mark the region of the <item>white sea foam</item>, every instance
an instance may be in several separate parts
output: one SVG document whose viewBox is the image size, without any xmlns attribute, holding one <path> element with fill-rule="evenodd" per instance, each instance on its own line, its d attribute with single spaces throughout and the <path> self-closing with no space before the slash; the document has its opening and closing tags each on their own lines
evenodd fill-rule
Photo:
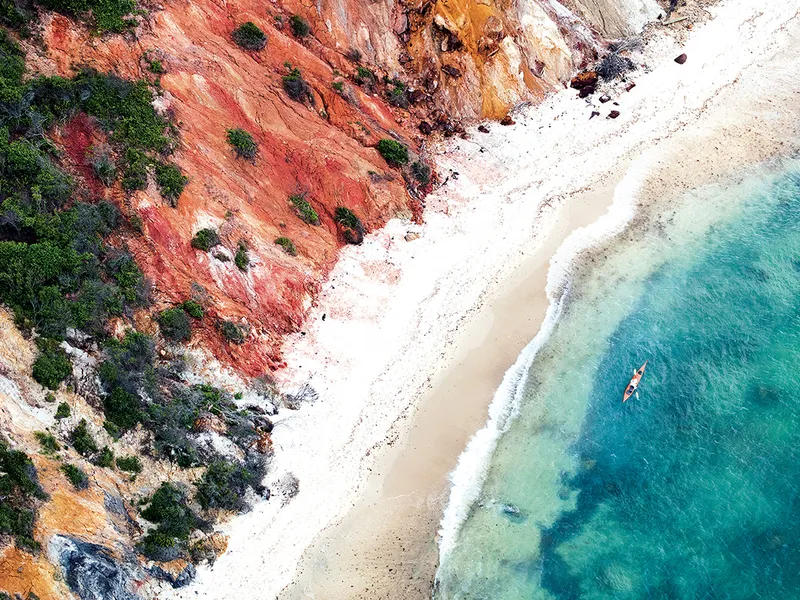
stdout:
<svg viewBox="0 0 800 600">
<path fill-rule="evenodd" d="M 548 273 L 546 292 L 550 302 L 541 328 L 506 373 L 492 400 L 486 425 L 472 437 L 450 476 L 451 488 L 449 500 L 442 519 L 439 532 L 440 562 L 444 562 L 456 544 L 459 532 L 480 494 L 488 472 L 494 452 L 500 439 L 518 413 L 524 393 L 527 376 L 539 351 L 550 337 L 569 298 L 572 273 L 581 255 L 620 233 L 635 215 L 638 193 L 650 167 L 655 161 L 655 150 L 638 159 L 615 189 L 613 203 L 606 214 L 593 224 L 573 231 L 553 255 Z"/>
</svg>

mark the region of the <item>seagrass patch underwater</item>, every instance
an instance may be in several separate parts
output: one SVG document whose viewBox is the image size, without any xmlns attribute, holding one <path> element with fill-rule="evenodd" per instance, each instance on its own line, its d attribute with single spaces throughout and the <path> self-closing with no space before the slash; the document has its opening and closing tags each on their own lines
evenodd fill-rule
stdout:
<svg viewBox="0 0 800 600">
<path fill-rule="evenodd" d="M 460 600 L 601 599 L 747 599 L 800 597 L 800 250 L 800 168 L 796 162 L 782 162 L 741 181 L 689 193 L 675 207 L 597 252 L 591 265 L 573 279 L 563 313 L 526 375 L 524 397 L 518 414 L 491 457 L 484 486 L 438 572 L 435 598 Z M 623 405 L 621 396 L 633 371 L 650 360 L 638 394 Z"/>
</svg>

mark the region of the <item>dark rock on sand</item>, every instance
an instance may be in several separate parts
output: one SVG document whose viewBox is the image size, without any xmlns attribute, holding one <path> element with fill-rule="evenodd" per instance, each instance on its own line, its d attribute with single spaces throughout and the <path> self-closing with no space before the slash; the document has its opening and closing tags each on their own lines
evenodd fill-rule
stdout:
<svg viewBox="0 0 800 600">
<path fill-rule="evenodd" d="M 609 95 L 605 94 L 599 98 L 599 101 L 602 103 L 606 103 L 610 101 L 611 99 L 611 97 Z"/>
<path fill-rule="evenodd" d="M 620 112 L 616 110 L 613 110 L 609 112 L 608 118 L 615 119 L 619 116 L 620 116 Z"/>
<path fill-rule="evenodd" d="M 510 115 L 506 115 L 500 122 L 501 125 L 507 126 L 514 125 L 515 123 L 516 122 L 512 119 Z"/>
<path fill-rule="evenodd" d="M 598 80 L 598 74 L 594 71 L 584 71 L 573 77 L 570 83 L 570 87 L 580 90 L 587 87 L 596 87 Z"/>
<path fill-rule="evenodd" d="M 687 61 L 687 56 L 684 52 L 673 60 L 678 64 L 682 65 L 683 64 Z"/>
<path fill-rule="evenodd" d="M 484 133 L 488 133 L 491 131 L 484 125 L 479 125 L 477 129 L 478 129 L 479 132 Z"/>
<path fill-rule="evenodd" d="M 628 92 L 632 90 L 632 89 L 636 87 L 636 83 L 634 82 L 629 82 L 625 87 L 625 91 Z"/>
</svg>

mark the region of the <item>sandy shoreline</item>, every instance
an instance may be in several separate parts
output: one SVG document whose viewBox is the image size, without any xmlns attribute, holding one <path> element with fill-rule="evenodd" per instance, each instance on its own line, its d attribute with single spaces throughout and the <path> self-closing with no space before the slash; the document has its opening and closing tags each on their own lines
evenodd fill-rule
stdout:
<svg viewBox="0 0 800 600">
<path fill-rule="evenodd" d="M 697 30 L 683 50 L 664 39 L 644 49 L 653 71 L 634 75 L 638 87 L 615 96 L 620 106 L 589 106 L 566 90 L 530 111 L 513 128 L 492 127 L 492 133 L 448 145 L 438 159 L 440 168 L 460 173 L 429 200 L 424 227 L 394 221 L 342 256 L 310 317 L 306 334 L 287 341 L 289 367 L 282 377 L 287 386 L 310 381 L 321 395 L 317 403 L 281 417 L 275 428 L 274 482 L 291 472 L 300 479 L 300 493 L 284 505 L 276 498 L 230 523 L 231 547 L 212 569 L 201 569 L 197 583 L 177 593 L 181 597 L 227 598 L 239 593 L 248 598 L 274 599 L 299 573 L 299 585 L 285 589 L 284 598 L 425 598 L 438 552 L 433 537 L 447 493 L 446 476 L 469 438 L 485 421 L 486 407 L 504 371 L 538 328 L 548 301 L 543 296 L 545 264 L 560 239 L 577 225 L 589 223 L 610 203 L 609 189 L 637 156 L 688 127 L 713 134 L 724 98 L 764 56 L 770 56 L 787 44 L 787 22 L 797 29 L 796 7 L 772 7 L 765 15 L 755 0 L 724 3 L 713 22 Z M 757 111 L 778 110 L 785 119 L 786 94 L 772 108 L 762 92 L 785 74 L 756 72 L 747 77 L 754 102 L 727 118 L 744 122 L 736 133 L 743 137 Z M 692 170 L 692 157 L 684 157 L 689 172 L 677 187 L 708 180 L 726 169 L 707 160 Z M 671 62 L 681 50 L 690 55 L 686 66 Z M 407 230 L 422 233 L 418 241 L 403 241 Z M 617 120 L 602 118 L 614 107 L 623 112 Z M 750 156 L 746 140 L 740 140 L 742 157 Z M 591 110 L 601 110 L 601 119 L 588 120 Z M 740 35 L 741 43 L 731 47 L 730 35 Z M 398 597 L 397 581 L 409 587 Z M 391 540 L 399 528 L 402 540 Z"/>
</svg>

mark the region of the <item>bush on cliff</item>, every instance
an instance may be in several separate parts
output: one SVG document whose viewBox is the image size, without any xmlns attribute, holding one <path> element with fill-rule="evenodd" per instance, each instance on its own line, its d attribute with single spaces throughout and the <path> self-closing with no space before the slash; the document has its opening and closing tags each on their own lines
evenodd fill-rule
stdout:
<svg viewBox="0 0 800 600">
<path fill-rule="evenodd" d="M 139 457 L 135 455 L 124 457 L 118 457 L 115 462 L 118 469 L 135 475 L 141 473 L 143 468 L 142 463 Z"/>
<path fill-rule="evenodd" d="M 192 300 L 188 300 L 182 303 L 182 308 L 193 318 L 198 319 L 202 319 L 204 315 L 204 311 L 202 306 L 197 302 Z"/>
<path fill-rule="evenodd" d="M 418 182 L 424 185 L 430 182 L 431 169 L 428 165 L 424 163 L 419 161 L 415 161 L 411 166 L 411 170 L 412 174 Z"/>
<path fill-rule="evenodd" d="M 287 237 L 280 237 L 275 240 L 275 244 L 279 245 L 283 250 L 287 254 L 291 256 L 297 256 L 297 250 L 295 245 L 291 239 Z"/>
<path fill-rule="evenodd" d="M 253 161 L 258 153 L 258 146 L 251 134 L 241 128 L 227 129 L 227 140 L 237 157 Z"/>
<path fill-rule="evenodd" d="M 171 308 L 163 311 L 159 316 L 158 321 L 161 332 L 164 337 L 170 340 L 178 342 L 183 341 L 188 341 L 191 337 L 191 324 L 188 316 L 183 308 Z"/>
<path fill-rule="evenodd" d="M 33 378 L 44 387 L 53 390 L 57 389 L 61 383 L 72 373 L 72 365 L 66 352 L 60 347 L 56 341 L 47 339 L 41 339 L 36 342 L 39 349 L 39 353 L 36 360 L 33 365 L 32 374 Z"/>
<path fill-rule="evenodd" d="M 169 561 L 186 554 L 186 541 L 193 530 L 205 527 L 205 523 L 192 511 L 187 502 L 187 494 L 184 489 L 173 484 L 164 482 L 150 499 L 148 505 L 141 513 L 143 518 L 157 525 L 156 529 L 147 534 L 139 544 L 139 551 L 149 559 L 161 561 Z"/>
<path fill-rule="evenodd" d="M 85 457 L 87 457 L 98 451 L 98 447 L 92 435 L 89 433 L 86 420 L 82 419 L 79 423 L 70 433 L 70 442 L 78 453 Z"/>
<path fill-rule="evenodd" d="M 252 22 L 246 22 L 235 29 L 232 33 L 232 38 L 236 44 L 245 49 L 253 51 L 258 51 L 263 49 L 266 45 L 267 41 L 267 37 L 261 29 Z"/>
<path fill-rule="evenodd" d="M 336 208 L 334 219 L 342 228 L 343 235 L 346 241 L 351 244 L 361 244 L 365 231 L 363 225 L 360 220 L 353 211 L 348 208 L 340 206 Z"/>
<path fill-rule="evenodd" d="M 17 547 L 31 551 L 39 550 L 39 545 L 32 537 L 38 502 L 47 499 L 47 495 L 40 486 L 36 470 L 30 458 L 23 452 L 9 449 L 5 443 L 0 441 L 0 507 L 0 534 L 14 536 Z"/>
<path fill-rule="evenodd" d="M 65 464 L 60 467 L 62 471 L 75 489 L 79 491 L 87 489 L 89 486 L 89 482 L 88 477 L 83 470 L 71 464 Z"/>
<path fill-rule="evenodd" d="M 182 173 L 179 168 L 174 165 L 167 163 L 157 162 L 155 169 L 156 181 L 159 187 L 162 197 L 168 200 L 173 207 L 177 206 L 178 200 L 189 180 Z"/>
<path fill-rule="evenodd" d="M 229 343 L 240 344 L 244 343 L 246 336 L 244 329 L 240 326 L 228 320 L 220 320 L 217 324 L 218 329 L 222 335 Z"/>
<path fill-rule="evenodd" d="M 409 103 L 406 85 L 402 82 L 396 79 L 387 82 L 387 86 L 385 94 L 388 102 L 394 106 L 408 109 Z"/>
<path fill-rule="evenodd" d="M 407 147 L 392 139 L 383 139 L 378 142 L 377 148 L 382 157 L 386 160 L 389 165 L 399 167 L 408 163 L 409 156 Z"/>
<path fill-rule="evenodd" d="M 54 417 L 57 421 L 65 418 L 68 418 L 71 414 L 71 410 L 69 405 L 65 402 L 61 402 L 58 406 Z"/>
<path fill-rule="evenodd" d="M 208 251 L 213 247 L 219 244 L 220 240 L 217 233 L 214 229 L 206 228 L 198 231 L 191 241 L 191 246 L 202 251 Z"/>
<path fill-rule="evenodd" d="M 292 204 L 299 217 L 308 224 L 315 225 L 321 224 L 317 213 L 306 199 L 304 194 L 294 194 L 289 197 L 290 204 Z"/>
<path fill-rule="evenodd" d="M 241 511 L 249 507 L 244 499 L 247 489 L 251 487 L 256 489 L 260 488 L 261 472 L 254 470 L 243 464 L 224 460 L 218 460 L 210 464 L 200 481 L 196 484 L 197 490 L 196 499 L 204 509 L 222 509 L 234 511 Z"/>
<path fill-rule="evenodd" d="M 238 243 L 237 250 L 234 259 L 236 265 L 241 271 L 246 272 L 249 267 L 249 261 L 248 246 L 243 240 Z"/>
<path fill-rule="evenodd" d="M 135 11 L 136 5 L 133 0 L 38 0 L 38 3 L 47 8 L 74 18 L 91 21 L 94 31 L 99 33 L 106 32 L 122 33 L 136 25 L 136 20 L 129 16 Z"/>
<path fill-rule="evenodd" d="M 302 38 L 308 36 L 311 32 L 311 28 L 309 24 L 302 16 L 296 15 L 292 15 L 289 20 L 293 35 L 298 38 Z"/>
<path fill-rule="evenodd" d="M 304 80 L 300 71 L 296 68 L 292 68 L 288 74 L 282 77 L 282 81 L 284 89 L 291 99 L 301 103 L 308 99 L 313 105 L 313 97 L 310 85 Z"/>
</svg>

